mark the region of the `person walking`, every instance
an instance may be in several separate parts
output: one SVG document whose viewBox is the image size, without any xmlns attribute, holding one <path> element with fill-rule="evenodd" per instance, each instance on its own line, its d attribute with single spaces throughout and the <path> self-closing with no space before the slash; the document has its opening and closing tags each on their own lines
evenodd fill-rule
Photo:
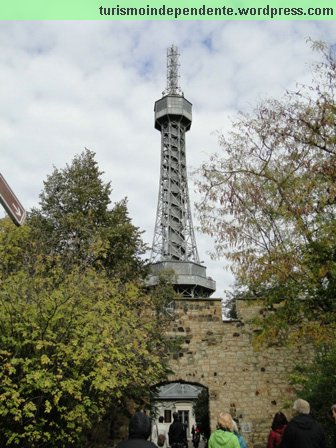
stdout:
<svg viewBox="0 0 336 448">
<path fill-rule="evenodd" d="M 198 448 L 199 446 L 200 441 L 201 433 L 200 429 L 198 425 L 197 424 L 195 428 L 193 425 L 192 430 L 192 441 L 194 448 Z"/>
<path fill-rule="evenodd" d="M 233 422 L 233 431 L 234 433 L 237 437 L 239 442 L 240 448 L 248 448 L 247 443 L 245 439 L 241 433 L 240 432 L 237 422 L 234 419 Z"/>
<path fill-rule="evenodd" d="M 217 428 L 211 435 L 208 442 L 208 448 L 240 448 L 240 446 L 238 438 L 233 432 L 234 427 L 232 418 L 230 414 L 225 412 L 219 413 L 217 424 Z"/>
<path fill-rule="evenodd" d="M 146 415 L 142 412 L 136 412 L 130 420 L 129 425 L 129 436 L 128 440 L 121 441 L 117 444 L 116 448 L 158 448 L 153 442 L 147 440 L 151 433 L 151 419 Z"/>
<path fill-rule="evenodd" d="M 287 427 L 288 421 L 284 413 L 280 412 L 277 412 L 274 416 L 272 423 L 271 430 L 268 436 L 267 448 L 275 448 L 279 447 L 282 440 L 284 430 Z"/>
<path fill-rule="evenodd" d="M 160 416 L 157 425 L 154 421 L 154 424 L 152 430 L 152 440 L 158 447 L 167 448 L 168 446 L 168 434 L 164 421 L 164 417 Z"/>
<path fill-rule="evenodd" d="M 325 434 L 320 424 L 316 422 L 310 414 L 310 404 L 306 401 L 300 398 L 294 401 L 293 410 L 295 415 L 288 424 L 284 431 L 282 441 L 280 445 L 281 448 L 327 448 Z"/>
<path fill-rule="evenodd" d="M 186 436 L 185 431 L 184 425 L 182 423 L 179 419 L 179 416 L 177 412 L 173 412 L 173 422 L 170 426 L 168 431 L 169 445 L 173 448 L 183 448 L 185 445 Z"/>
</svg>

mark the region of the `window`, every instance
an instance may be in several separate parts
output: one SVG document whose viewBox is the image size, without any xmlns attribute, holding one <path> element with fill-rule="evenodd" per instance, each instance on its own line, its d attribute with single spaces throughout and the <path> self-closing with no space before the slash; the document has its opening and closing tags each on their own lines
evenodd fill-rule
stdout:
<svg viewBox="0 0 336 448">
<path fill-rule="evenodd" d="M 165 410 L 164 413 L 164 419 L 165 423 L 170 423 L 171 421 L 171 411 L 169 410 Z"/>
</svg>

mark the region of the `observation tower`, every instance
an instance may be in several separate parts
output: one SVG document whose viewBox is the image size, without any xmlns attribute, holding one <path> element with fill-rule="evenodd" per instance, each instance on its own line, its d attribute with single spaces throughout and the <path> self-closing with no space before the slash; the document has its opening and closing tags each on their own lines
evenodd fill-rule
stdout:
<svg viewBox="0 0 336 448">
<path fill-rule="evenodd" d="M 162 98 L 155 102 L 154 110 L 155 122 L 155 127 L 161 134 L 161 158 L 159 192 L 155 228 L 150 261 L 151 273 L 148 280 L 148 286 L 155 286 L 158 282 L 158 277 L 163 270 L 174 270 L 173 285 L 177 292 L 187 297 L 209 297 L 216 289 L 215 281 L 206 276 L 206 267 L 200 263 L 195 238 L 189 196 L 186 163 L 186 151 L 185 138 L 186 132 L 190 130 L 192 119 L 192 104 L 184 96 L 179 84 L 179 55 L 177 47 L 173 45 L 167 50 L 167 86 L 163 93 Z"/>
</svg>

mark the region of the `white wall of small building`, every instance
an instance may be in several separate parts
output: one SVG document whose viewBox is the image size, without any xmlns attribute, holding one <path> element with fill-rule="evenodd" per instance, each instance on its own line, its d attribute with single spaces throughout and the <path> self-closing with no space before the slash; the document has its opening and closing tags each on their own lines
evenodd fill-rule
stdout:
<svg viewBox="0 0 336 448">
<path fill-rule="evenodd" d="M 196 424 L 195 416 L 194 414 L 193 407 L 194 401 L 162 401 L 155 403 L 155 420 L 157 424 L 160 416 L 165 416 L 165 411 L 170 411 L 171 419 L 170 421 L 164 421 L 167 431 L 169 430 L 169 427 L 173 420 L 173 413 L 181 411 L 188 411 L 189 416 L 188 429 L 187 434 L 188 438 L 191 438 L 191 432 L 192 426 Z"/>
</svg>

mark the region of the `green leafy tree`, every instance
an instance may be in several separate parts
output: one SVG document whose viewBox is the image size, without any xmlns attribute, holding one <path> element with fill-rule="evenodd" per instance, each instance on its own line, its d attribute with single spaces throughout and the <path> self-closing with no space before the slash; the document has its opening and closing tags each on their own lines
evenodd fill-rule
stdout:
<svg viewBox="0 0 336 448">
<path fill-rule="evenodd" d="M 336 403 L 336 377 L 335 373 L 336 357 L 336 347 L 320 347 L 320 350 L 317 352 L 313 368 L 310 366 L 298 366 L 292 376 L 292 382 L 297 388 L 299 395 L 305 397 L 310 403 L 315 417 L 318 421 L 323 422 L 329 443 L 329 446 L 334 446 L 336 441 L 336 432 L 335 423 L 331 415 L 331 405 Z"/>
<path fill-rule="evenodd" d="M 196 401 L 193 406 L 193 410 L 195 415 L 196 422 L 200 427 L 202 433 L 207 440 L 210 436 L 210 427 L 209 404 L 209 399 L 208 390 L 204 388 L 200 393 Z"/>
<path fill-rule="evenodd" d="M 109 211 L 109 184 L 103 183 L 92 152 L 86 151 L 64 170 L 55 170 L 45 183 L 45 190 L 41 196 L 41 209 L 32 211 L 27 225 L 17 228 L 6 218 L 0 222 L 0 446 L 27 448 L 85 447 L 86 433 L 109 412 L 132 400 L 144 399 L 150 386 L 166 378 L 169 343 L 163 334 L 170 317 L 160 311 L 171 298 L 166 285 L 162 297 L 159 290 L 149 293 L 143 288 L 144 266 L 140 258 L 143 248 L 139 230 L 133 226 L 128 216 L 125 202 L 117 204 Z M 92 195 L 87 194 L 83 185 L 87 186 Z"/>
<path fill-rule="evenodd" d="M 258 300 L 263 309 L 257 324 L 261 330 L 255 342 L 271 344 L 293 344 L 302 348 L 308 342 L 317 355 L 315 361 L 301 368 L 300 382 L 306 386 L 301 394 L 312 400 L 312 407 L 327 425 L 326 410 L 334 398 L 330 392 L 335 389 L 336 271 L 336 88 L 336 58 L 323 43 L 314 43 L 313 47 L 320 52 L 321 62 L 315 64 L 312 83 L 307 86 L 298 86 L 296 91 L 286 93 L 281 100 L 269 99 L 261 104 L 250 114 L 241 114 L 227 134 L 220 136 L 220 151 L 199 169 L 198 186 L 203 197 L 198 206 L 203 231 L 214 237 L 216 246 L 215 257 L 226 257 L 230 262 L 237 282 L 233 297 Z"/>
<path fill-rule="evenodd" d="M 40 209 L 35 209 L 30 213 L 28 222 L 33 228 L 38 241 L 44 243 L 43 252 L 49 255 L 61 256 L 65 268 L 70 268 L 79 263 L 107 271 L 112 276 L 126 280 L 145 275 L 143 255 L 146 249 L 141 237 L 142 232 L 133 225 L 128 215 L 126 199 L 118 202 L 109 210 L 111 189 L 111 183 L 103 181 L 101 172 L 94 158 L 95 154 L 87 148 L 83 153 L 75 157 L 71 164 L 62 169 L 55 168 L 44 183 L 44 190 L 40 196 Z"/>
<path fill-rule="evenodd" d="M 263 320 L 265 332 L 261 335 L 272 341 L 284 341 L 287 335 L 287 329 L 296 329 L 296 338 L 319 343 L 333 343 L 335 330 L 336 228 L 336 140 L 335 135 L 336 113 L 335 92 L 336 70 L 335 60 L 321 43 L 316 45 L 324 55 L 324 60 L 315 66 L 315 78 L 311 86 L 299 86 L 297 91 L 287 93 L 282 100 L 271 99 L 261 104 L 249 115 L 242 115 L 234 124 L 231 132 L 220 137 L 221 152 L 216 153 L 199 170 L 198 186 L 204 197 L 198 205 L 203 230 L 215 238 L 217 257 L 225 256 L 229 259 L 236 279 L 237 287 L 235 297 L 262 299 L 265 305 Z"/>
</svg>

